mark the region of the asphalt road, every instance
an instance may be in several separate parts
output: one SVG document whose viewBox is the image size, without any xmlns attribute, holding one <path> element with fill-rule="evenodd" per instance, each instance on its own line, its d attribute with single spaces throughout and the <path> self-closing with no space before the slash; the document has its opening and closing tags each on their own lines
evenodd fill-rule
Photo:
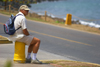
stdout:
<svg viewBox="0 0 100 67">
<path fill-rule="evenodd" d="M 43 24 L 45 23 L 38 22 L 27 20 L 27 25 L 28 31 L 29 31 L 31 35 L 33 35 L 41 40 L 41 42 L 40 49 L 44 51 L 45 51 L 59 55 L 61 55 L 61 56 L 69 58 L 74 60 L 79 61 L 89 62 L 96 63 L 100 64 L 100 35 L 93 34 L 79 31 L 75 30 L 68 29 L 65 27 L 56 26 L 48 24 Z M 2 24 L 6 22 L 9 17 L 1 15 L 0 16 L 0 35 L 2 35 L 8 37 L 8 35 L 4 34 L 3 30 L 3 26 Z"/>
</svg>

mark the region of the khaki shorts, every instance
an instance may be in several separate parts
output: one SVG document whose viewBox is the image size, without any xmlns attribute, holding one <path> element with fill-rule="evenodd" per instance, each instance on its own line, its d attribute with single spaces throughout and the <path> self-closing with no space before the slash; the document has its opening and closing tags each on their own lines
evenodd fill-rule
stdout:
<svg viewBox="0 0 100 67">
<path fill-rule="evenodd" d="M 31 35 L 27 36 L 25 36 L 22 38 L 18 40 L 15 41 L 17 41 L 25 43 L 26 45 L 30 45 L 30 44 L 34 37 Z"/>
</svg>

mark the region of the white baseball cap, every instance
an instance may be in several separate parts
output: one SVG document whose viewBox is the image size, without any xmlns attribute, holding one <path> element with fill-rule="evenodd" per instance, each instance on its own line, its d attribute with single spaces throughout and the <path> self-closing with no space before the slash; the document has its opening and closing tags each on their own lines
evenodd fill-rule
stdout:
<svg viewBox="0 0 100 67">
<path fill-rule="evenodd" d="M 23 9 L 24 10 L 30 10 L 27 5 L 21 5 L 19 9 L 19 10 Z"/>
</svg>

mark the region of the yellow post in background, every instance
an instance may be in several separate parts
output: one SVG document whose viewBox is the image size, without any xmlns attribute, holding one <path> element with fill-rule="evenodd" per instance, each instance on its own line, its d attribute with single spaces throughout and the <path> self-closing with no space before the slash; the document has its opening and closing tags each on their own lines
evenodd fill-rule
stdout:
<svg viewBox="0 0 100 67">
<path fill-rule="evenodd" d="M 71 16 L 71 14 L 67 14 L 66 18 L 65 25 L 71 25 L 72 14 Z"/>
<path fill-rule="evenodd" d="M 13 58 L 14 62 L 22 63 L 25 63 L 25 43 L 19 42 L 16 41 L 15 43 L 15 47 L 14 60 Z"/>
</svg>

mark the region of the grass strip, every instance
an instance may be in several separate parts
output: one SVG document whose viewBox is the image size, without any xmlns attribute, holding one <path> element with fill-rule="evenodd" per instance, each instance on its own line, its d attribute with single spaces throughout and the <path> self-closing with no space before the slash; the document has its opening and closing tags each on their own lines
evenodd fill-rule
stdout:
<svg viewBox="0 0 100 67">
<path fill-rule="evenodd" d="M 98 64 L 85 62 L 74 61 L 64 60 L 49 60 L 47 61 L 42 61 L 43 63 L 50 64 L 56 67 L 100 67 L 100 65 Z"/>
</svg>

